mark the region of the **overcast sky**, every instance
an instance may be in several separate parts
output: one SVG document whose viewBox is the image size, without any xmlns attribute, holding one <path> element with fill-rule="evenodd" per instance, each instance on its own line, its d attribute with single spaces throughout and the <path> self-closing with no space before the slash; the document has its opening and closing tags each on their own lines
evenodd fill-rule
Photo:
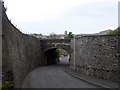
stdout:
<svg viewBox="0 0 120 90">
<path fill-rule="evenodd" d="M 26 33 L 40 33 L 48 35 L 49 34 L 53 32 L 57 34 L 64 34 L 64 31 L 70 31 L 76 34 L 86 33 L 87 34 L 96 33 L 109 29 L 114 29 L 118 27 L 118 1 L 120 0 L 4 0 L 5 4 L 5 5 L 7 8 L 7 14 L 12 23 L 19 29 L 23 32 Z"/>
</svg>

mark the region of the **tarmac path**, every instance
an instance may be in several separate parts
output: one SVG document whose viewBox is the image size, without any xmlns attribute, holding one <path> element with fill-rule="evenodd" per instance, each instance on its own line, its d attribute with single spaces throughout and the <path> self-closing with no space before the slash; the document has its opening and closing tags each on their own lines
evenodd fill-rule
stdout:
<svg viewBox="0 0 120 90">
<path fill-rule="evenodd" d="M 68 65 L 64 59 L 60 61 L 61 62 L 55 65 L 44 66 L 36 69 L 29 74 L 26 78 L 23 84 L 23 88 L 99 88 L 99 87 L 94 85 L 81 80 L 71 76 L 64 71 L 64 68 L 67 67 L 68 67 Z M 64 63 L 66 64 L 63 64 Z"/>
</svg>

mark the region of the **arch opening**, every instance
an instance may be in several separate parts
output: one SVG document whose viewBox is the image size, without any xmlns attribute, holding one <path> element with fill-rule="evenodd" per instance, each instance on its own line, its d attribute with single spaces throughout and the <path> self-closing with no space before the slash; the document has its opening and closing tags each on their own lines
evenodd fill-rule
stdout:
<svg viewBox="0 0 120 90">
<path fill-rule="evenodd" d="M 47 65 L 60 64 L 64 64 L 69 65 L 70 60 L 70 56 L 68 52 L 66 50 L 59 48 L 50 48 L 52 49 L 48 49 L 46 52 L 45 50 L 44 57 L 46 61 Z"/>
<path fill-rule="evenodd" d="M 44 56 L 46 61 L 47 61 L 47 65 L 56 64 L 56 61 L 55 52 L 57 48 L 52 48 L 54 49 L 50 49 L 46 51 L 44 55 L 46 56 Z"/>
</svg>

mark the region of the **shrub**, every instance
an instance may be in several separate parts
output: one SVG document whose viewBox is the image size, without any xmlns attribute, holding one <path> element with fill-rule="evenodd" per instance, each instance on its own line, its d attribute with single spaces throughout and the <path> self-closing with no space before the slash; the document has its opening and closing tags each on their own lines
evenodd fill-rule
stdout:
<svg viewBox="0 0 120 90">
<path fill-rule="evenodd" d="M 108 33 L 107 35 L 120 35 L 120 27 L 118 27 L 118 28 Z"/>
</svg>

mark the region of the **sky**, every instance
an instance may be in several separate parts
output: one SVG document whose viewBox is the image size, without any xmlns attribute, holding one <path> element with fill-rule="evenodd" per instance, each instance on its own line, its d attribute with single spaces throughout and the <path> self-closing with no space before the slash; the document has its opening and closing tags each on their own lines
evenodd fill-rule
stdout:
<svg viewBox="0 0 120 90">
<path fill-rule="evenodd" d="M 65 31 L 71 32 L 75 34 L 91 34 L 110 29 L 114 29 L 118 27 L 118 1 L 120 0 L 4 0 L 5 4 L 5 7 L 7 7 L 7 13 L 8 17 L 11 21 L 18 29 L 24 33 L 29 33 L 27 34 L 34 33 L 48 35 L 52 33 L 59 34 L 64 34 Z"/>
</svg>

